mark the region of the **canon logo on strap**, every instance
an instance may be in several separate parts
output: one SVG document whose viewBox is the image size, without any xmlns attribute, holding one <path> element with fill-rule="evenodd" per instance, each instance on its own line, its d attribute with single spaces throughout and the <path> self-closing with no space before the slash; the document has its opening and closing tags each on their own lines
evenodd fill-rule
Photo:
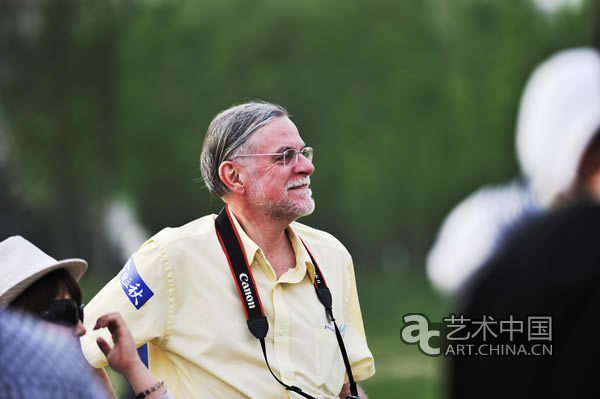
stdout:
<svg viewBox="0 0 600 399">
<path fill-rule="evenodd" d="M 316 272 L 314 278 L 317 285 L 319 285 L 323 284 L 323 281 L 321 279 L 319 274 L 317 273 Z"/>
<path fill-rule="evenodd" d="M 239 280 L 241 281 L 241 287 L 242 287 L 246 302 L 248 306 L 248 308 L 252 309 L 255 308 L 254 298 L 253 298 L 249 283 L 248 282 L 249 278 L 247 274 L 242 272 L 239 276 Z"/>
</svg>

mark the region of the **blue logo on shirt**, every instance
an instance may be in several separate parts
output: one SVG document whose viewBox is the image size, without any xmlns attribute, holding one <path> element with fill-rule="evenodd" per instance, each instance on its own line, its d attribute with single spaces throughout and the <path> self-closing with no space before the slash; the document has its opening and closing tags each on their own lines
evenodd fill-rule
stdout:
<svg viewBox="0 0 600 399">
<path fill-rule="evenodd" d="M 345 336 L 346 329 L 346 325 L 344 323 L 339 326 L 340 333 L 342 336 L 343 339 Z M 324 324 L 323 329 L 326 330 L 333 331 L 331 332 L 335 333 L 335 329 L 328 324 Z"/>
<path fill-rule="evenodd" d="M 138 309 L 146 303 L 154 294 L 139 275 L 132 257 L 130 257 L 121 271 L 119 275 L 121 286 L 131 303 Z"/>
</svg>

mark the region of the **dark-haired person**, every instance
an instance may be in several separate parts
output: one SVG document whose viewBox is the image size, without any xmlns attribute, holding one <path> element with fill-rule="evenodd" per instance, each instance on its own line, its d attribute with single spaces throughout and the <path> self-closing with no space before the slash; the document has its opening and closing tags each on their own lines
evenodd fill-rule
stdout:
<svg viewBox="0 0 600 399">
<path fill-rule="evenodd" d="M 4 308 L 35 316 L 46 321 L 46 330 L 62 330 L 63 335 L 79 337 L 85 334 L 86 330 L 83 325 L 84 317 L 81 292 L 78 281 L 87 269 L 87 262 L 82 259 L 73 258 L 58 261 L 45 253 L 29 241 L 20 236 L 12 236 L 0 242 L 0 310 Z M 157 381 L 150 373 L 138 356 L 132 336 L 119 313 L 110 313 L 97 318 L 94 329 L 107 328 L 114 344 L 112 348 L 104 339 L 99 338 L 97 344 L 108 360 L 111 367 L 125 376 L 135 391 L 148 398 L 167 398 L 171 397 L 165 389 L 162 382 Z M 100 374 L 101 380 L 109 394 L 113 394 L 110 382 L 105 374 Z M 12 353 L 16 356 L 28 356 L 26 351 L 20 353 L 17 347 Z M 73 339 L 74 344 L 78 344 L 78 340 Z M 60 326 L 55 329 L 50 326 Z"/>
<path fill-rule="evenodd" d="M 311 214 L 315 205 L 310 187 L 310 178 L 314 171 L 312 147 L 307 146 L 283 107 L 265 102 L 250 102 L 225 109 L 212 120 L 204 140 L 201 156 L 201 171 L 209 192 L 226 203 L 220 215 L 207 215 L 180 227 L 164 229 L 149 240 L 131 257 L 120 274 L 108 283 L 87 305 L 86 314 L 97 315 L 118 309 L 122 313 L 138 344 L 148 343 L 149 366 L 153 374 L 165 380 L 175 396 L 182 398 L 246 398 L 265 399 L 310 397 L 325 398 L 365 397 L 354 381 L 366 379 L 375 373 L 374 362 L 365 335 L 351 256 L 345 247 L 332 235 L 297 222 L 298 218 Z M 83 336 L 82 344 L 86 357 L 96 368 L 107 363 L 94 343 L 93 336 Z"/>
<path fill-rule="evenodd" d="M 470 355 L 456 351 L 448 359 L 448 399 L 551 398 L 600 397 L 600 386 L 597 381 L 597 369 L 589 363 L 600 356 L 600 347 L 596 344 L 600 323 L 596 313 L 600 305 L 600 255 L 597 232 L 600 224 L 600 205 L 594 202 L 581 200 L 550 213 L 520 228 L 508 238 L 506 243 L 475 275 L 467 287 L 456 311 L 456 316 L 463 319 L 467 328 L 486 319 L 489 327 L 487 338 L 481 333 L 459 342 L 473 348 Z"/>
<path fill-rule="evenodd" d="M 86 331 L 83 325 L 83 313 L 82 296 L 80 288 L 73 275 L 63 268 L 59 268 L 51 271 L 37 279 L 8 304 L 12 309 L 24 311 L 30 313 L 48 321 L 72 328 L 75 335 L 80 336 L 84 335 Z"/>
</svg>

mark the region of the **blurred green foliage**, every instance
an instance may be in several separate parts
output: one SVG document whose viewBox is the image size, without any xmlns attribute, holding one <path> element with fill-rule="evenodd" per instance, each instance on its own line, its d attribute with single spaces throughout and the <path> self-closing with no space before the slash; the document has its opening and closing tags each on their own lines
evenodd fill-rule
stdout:
<svg viewBox="0 0 600 399">
<path fill-rule="evenodd" d="M 14 145 L 13 167 L 26 201 L 49 220 L 50 230 L 56 238 L 65 236 L 55 223 L 75 230 L 99 223 L 106 198 L 123 195 L 133 203 L 143 223 L 153 232 L 163 227 L 177 225 L 221 208 L 221 200 L 211 199 L 199 180 L 198 160 L 204 133 L 212 117 L 223 108 L 250 99 L 264 99 L 287 106 L 305 141 L 316 148 L 313 188 L 318 210 L 304 221 L 338 235 L 351 249 L 359 264 L 379 265 L 390 255 L 418 267 L 444 213 L 476 185 L 506 179 L 518 173 L 513 150 L 514 127 L 520 91 L 534 64 L 560 48 L 590 44 L 592 40 L 592 0 L 552 15 L 543 14 L 528 1 L 457 0 L 397 1 L 386 0 L 220 1 L 96 1 L 90 4 L 74 0 L 38 1 L 22 7 L 15 1 L 1 19 L 6 60 L 1 81 L 0 114 Z"/>
<path fill-rule="evenodd" d="M 426 280 L 424 274 L 413 268 L 383 276 L 381 274 L 361 273 L 356 276 L 368 343 L 375 359 L 376 375 L 362 383 L 370 398 L 410 398 L 431 399 L 444 397 L 446 376 L 444 358 L 426 356 L 419 351 L 416 345 L 407 345 L 400 340 L 400 331 L 403 324 L 402 317 L 409 313 L 423 313 L 433 322 L 440 322 L 449 315 L 453 305 L 450 300 L 434 292 Z"/>
</svg>

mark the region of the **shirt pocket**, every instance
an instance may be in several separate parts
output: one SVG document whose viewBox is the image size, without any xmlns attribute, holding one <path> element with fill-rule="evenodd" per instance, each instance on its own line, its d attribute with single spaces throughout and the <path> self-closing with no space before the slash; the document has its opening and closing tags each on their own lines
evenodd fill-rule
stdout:
<svg viewBox="0 0 600 399">
<path fill-rule="evenodd" d="M 325 393 L 338 397 L 344 382 L 345 372 L 345 368 L 342 356 L 335 333 L 335 328 L 332 323 L 324 325 L 321 328 L 314 330 L 314 340 L 315 344 L 314 351 L 314 357 L 316 360 L 316 378 L 317 386 Z"/>
</svg>

